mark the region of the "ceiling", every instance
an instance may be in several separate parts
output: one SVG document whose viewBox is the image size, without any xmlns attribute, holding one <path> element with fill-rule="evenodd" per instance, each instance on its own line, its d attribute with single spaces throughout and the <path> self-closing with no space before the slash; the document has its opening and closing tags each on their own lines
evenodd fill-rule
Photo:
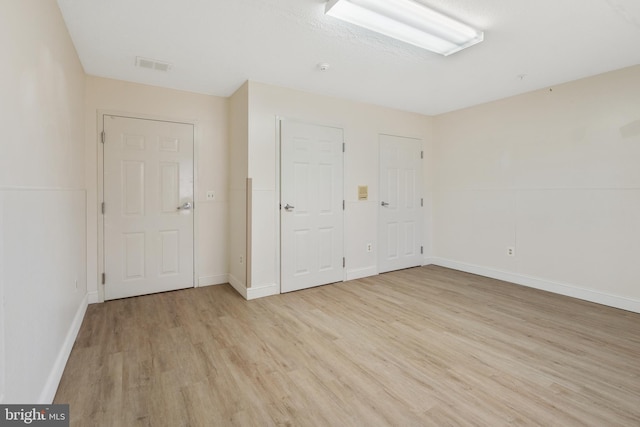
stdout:
<svg viewBox="0 0 640 427">
<path fill-rule="evenodd" d="M 57 0 L 86 73 L 93 75 L 225 97 L 231 95 L 240 85 L 249 80 L 431 115 L 439 114 L 640 63 L 640 0 L 417 0 L 486 32 L 484 42 L 447 57 L 441 56 L 388 38 L 324 15 L 325 0 Z M 172 69 L 166 73 L 134 66 L 136 55 L 172 63 Z M 330 64 L 328 71 L 321 71 L 317 65 L 323 62 Z"/>
</svg>

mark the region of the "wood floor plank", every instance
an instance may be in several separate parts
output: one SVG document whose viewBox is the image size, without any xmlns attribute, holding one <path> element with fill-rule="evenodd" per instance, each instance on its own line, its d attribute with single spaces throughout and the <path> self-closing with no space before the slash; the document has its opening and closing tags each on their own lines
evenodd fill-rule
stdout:
<svg viewBox="0 0 640 427">
<path fill-rule="evenodd" d="M 70 403 L 72 426 L 378 426 L 501 426 L 505 425 L 640 426 L 640 315 L 457 271 L 431 266 L 400 271 L 246 302 L 228 285 L 192 289 L 113 301 L 89 307 L 60 384 L 54 403 Z"/>
</svg>

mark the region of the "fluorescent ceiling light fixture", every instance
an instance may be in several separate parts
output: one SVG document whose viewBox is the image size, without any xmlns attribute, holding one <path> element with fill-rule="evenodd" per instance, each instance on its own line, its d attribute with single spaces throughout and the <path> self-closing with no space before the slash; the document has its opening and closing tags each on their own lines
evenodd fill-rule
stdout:
<svg viewBox="0 0 640 427">
<path fill-rule="evenodd" d="M 413 45 L 447 56 L 482 41 L 485 33 L 428 8 L 424 5 L 412 0 L 330 0 L 326 5 L 325 13 L 331 16 Z"/>
</svg>

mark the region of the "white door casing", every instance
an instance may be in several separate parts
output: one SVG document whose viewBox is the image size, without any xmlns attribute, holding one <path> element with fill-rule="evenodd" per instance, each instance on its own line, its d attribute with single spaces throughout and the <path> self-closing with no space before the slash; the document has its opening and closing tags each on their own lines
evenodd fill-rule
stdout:
<svg viewBox="0 0 640 427">
<path fill-rule="evenodd" d="M 421 249 L 422 245 L 422 229 L 423 217 L 421 193 L 422 172 L 421 149 L 421 141 L 416 139 L 386 135 L 379 135 L 380 147 L 379 154 L 380 164 L 379 177 L 380 183 L 378 272 L 384 272 L 422 265 Z"/>
<path fill-rule="evenodd" d="M 166 291 L 194 286 L 194 225 L 193 210 L 194 178 L 193 158 L 194 144 L 194 130 L 192 124 L 179 123 L 109 115 L 104 115 L 103 128 L 105 133 L 104 150 L 104 196 L 104 271 L 106 276 L 105 300 Z"/>
<path fill-rule="evenodd" d="M 281 125 L 281 199 L 280 219 L 281 225 L 281 292 L 288 292 L 340 281 L 344 280 L 343 255 L 344 251 L 343 232 L 344 215 L 343 208 L 343 129 L 282 120 Z"/>
</svg>

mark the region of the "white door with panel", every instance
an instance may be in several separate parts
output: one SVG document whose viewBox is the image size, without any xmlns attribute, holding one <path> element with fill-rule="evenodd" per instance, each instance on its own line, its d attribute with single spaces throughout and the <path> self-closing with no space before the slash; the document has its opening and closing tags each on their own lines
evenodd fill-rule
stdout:
<svg viewBox="0 0 640 427">
<path fill-rule="evenodd" d="M 423 216 L 421 188 L 422 174 L 421 141 L 416 139 L 387 135 L 380 135 L 379 163 L 380 167 L 379 175 L 380 183 L 379 228 L 378 269 L 379 273 L 422 265 L 422 230 Z"/>
<path fill-rule="evenodd" d="M 344 280 L 343 255 L 344 251 L 343 232 L 343 129 L 281 120 L 281 204 L 280 208 L 281 230 L 281 292 L 288 292 L 340 281 Z"/>
<path fill-rule="evenodd" d="M 103 119 L 104 139 L 104 241 L 105 299 L 121 298 L 185 288 L 194 286 L 194 223 L 193 212 L 194 174 L 193 170 L 194 134 L 193 125 L 189 124 L 105 115 Z"/>
</svg>

